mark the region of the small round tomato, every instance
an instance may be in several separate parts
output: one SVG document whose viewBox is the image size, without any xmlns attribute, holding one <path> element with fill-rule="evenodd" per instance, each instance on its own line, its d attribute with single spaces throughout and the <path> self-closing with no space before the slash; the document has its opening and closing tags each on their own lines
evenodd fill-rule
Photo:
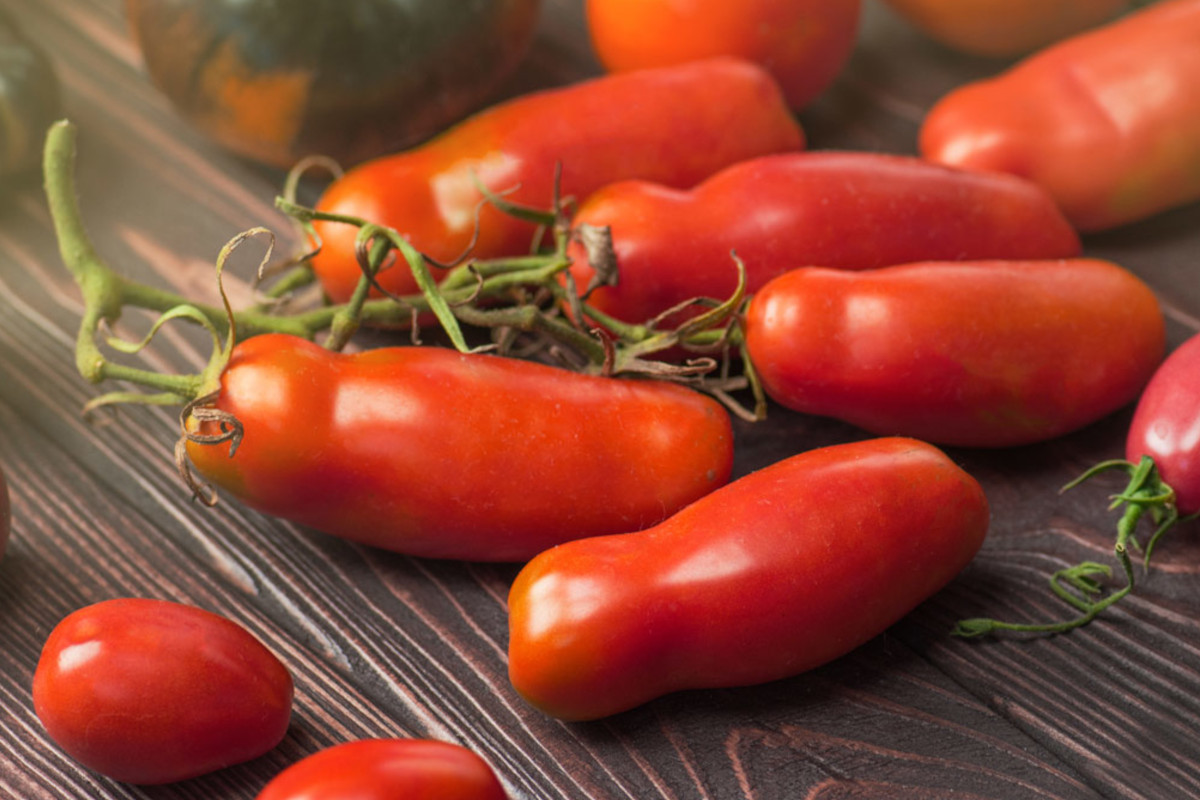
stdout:
<svg viewBox="0 0 1200 800">
<path fill-rule="evenodd" d="M 506 800 L 507 795 L 489 765 L 475 753 L 458 745 L 434 740 L 412 739 L 372 739 L 337 745 L 311 755 L 278 774 L 258 795 L 257 800 L 415 800 Z"/>
<path fill-rule="evenodd" d="M 1134 465 L 1144 456 L 1152 457 L 1162 480 L 1174 490 L 1176 506 L 1180 513 L 1186 515 L 1200 511 L 1200 335 L 1195 335 L 1171 353 L 1158 369 L 1147 385 L 1137 405 L 1127 438 L 1126 459 Z"/>
<path fill-rule="evenodd" d="M 587 0 L 586 15 L 593 48 L 606 69 L 616 72 L 668 65 L 718 56 L 734 56 L 761 64 L 777 79 L 793 109 L 803 108 L 832 83 L 847 61 L 856 39 L 861 5 L 859 0 L 742 0 L 719 2 L 708 0 Z"/>
<path fill-rule="evenodd" d="M 287 731 L 294 685 L 286 667 L 248 631 L 225 617 L 191 606 L 153 599 L 127 598 L 100 602 L 73 612 L 56 626 L 45 643 L 35 673 L 32 692 L 35 711 L 52 739 L 66 752 L 88 768 L 117 780 L 138 784 L 160 784 L 187 779 L 260 756 L 277 745 Z"/>
</svg>

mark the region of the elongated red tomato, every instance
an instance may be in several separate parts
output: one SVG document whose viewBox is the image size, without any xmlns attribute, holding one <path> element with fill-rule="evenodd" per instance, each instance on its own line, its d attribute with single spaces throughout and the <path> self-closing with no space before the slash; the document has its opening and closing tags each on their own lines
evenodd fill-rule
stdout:
<svg viewBox="0 0 1200 800">
<path fill-rule="evenodd" d="M 931 108 L 918 137 L 922 154 L 935 161 L 966 168 L 1015 173 L 1045 186 L 1079 230 L 1094 231 L 1115 227 L 1200 198 L 1200 0 L 1162 0 L 1099 29 L 1065 40 L 1025 60 L 1001 75 L 955 89 Z"/>
<path fill-rule="evenodd" d="M 803 265 L 859 269 L 926 260 L 1059 258 L 1079 255 L 1080 240 L 1047 193 L 1029 182 L 1007 175 L 974 173 L 931 164 L 921 159 L 861 152 L 814 151 L 766 156 L 728 167 L 692 189 L 682 190 L 642 181 L 625 181 L 605 187 L 585 200 L 575 218 L 576 223 L 610 227 L 619 275 L 618 284 L 597 289 L 590 296 L 591 305 L 620 319 L 636 324 L 694 297 L 726 298 L 735 290 L 737 275 L 730 253 L 734 250 L 745 265 L 748 291 L 753 292 L 780 273 Z M 580 244 L 571 251 L 577 285 L 582 289 L 594 275 Z"/>
<path fill-rule="evenodd" d="M 528 253 L 535 228 L 482 203 L 476 181 L 516 202 L 546 208 L 552 204 L 556 163 L 560 165 L 562 194 L 580 198 L 615 180 L 639 177 L 679 186 L 690 186 L 729 164 L 763 154 L 803 148 L 804 137 L 771 77 L 755 65 L 732 59 L 714 60 L 598 78 L 570 86 L 522 96 L 479 113 L 423 145 L 360 165 L 329 186 L 317 206 L 322 211 L 355 216 L 398 229 L 420 251 L 441 262 L 456 259 L 471 243 L 478 209 L 479 235 L 471 252 L 477 258 Z M 362 275 L 354 254 L 356 227 L 330 222 L 316 226 L 325 246 L 312 262 L 325 292 L 335 300 L 346 300 Z M 395 293 L 416 291 L 411 276 L 402 266 L 382 272 L 379 283 Z"/>
<path fill-rule="evenodd" d="M 577 537 L 635 530 L 652 524 L 729 480 L 733 438 L 728 414 L 716 401 L 682 387 L 658 382 L 611 379 L 578 374 L 530 362 L 430 347 L 379 348 L 354 354 L 336 354 L 299 338 L 269 333 L 240 342 L 223 374 L 216 406 L 239 420 L 245 435 L 232 458 L 227 447 L 189 443 L 188 455 L 201 474 L 254 508 L 345 538 L 410 555 L 496 561 L 523 560 L 558 542 Z"/>
<path fill-rule="evenodd" d="M 1157 370 L 1139 399 L 1127 438 L 1126 459 L 1135 465 L 1144 455 L 1152 457 L 1160 476 L 1175 492 L 1175 503 L 1180 513 L 1186 515 L 1200 511 L 1200 335 L 1195 335 L 1174 350 Z"/>
<path fill-rule="evenodd" d="M 734 56 L 761 64 L 777 79 L 793 109 L 802 109 L 831 84 L 843 68 L 855 44 L 861 7 L 860 0 L 738 0 L 734 2 L 713 2 L 709 0 L 588 0 L 585 9 L 591 42 L 598 57 L 607 69 L 618 72 L 680 63 L 719 56 Z"/>
<path fill-rule="evenodd" d="M 609 716 L 678 689 L 750 685 L 797 674 L 843 655 L 878 634 L 949 582 L 974 557 L 988 529 L 988 506 L 981 486 L 936 448 L 914 440 L 887 438 L 834 446 L 803 453 L 739 479 L 644 532 L 572 541 L 537 556 L 519 573 L 510 592 L 509 673 L 514 686 L 531 704 L 556 717 L 579 720 Z"/>
<path fill-rule="evenodd" d="M 1165 337 L 1162 315 L 1152 291 L 1131 273 L 1110 262 L 1083 258 L 1040 262 L 926 262 L 862 272 L 809 268 L 790 272 L 769 283 L 753 298 L 746 315 L 746 346 L 768 395 L 784 406 L 807 413 L 835 417 L 876 433 L 907 435 L 942 444 L 993 447 L 1032 443 L 1073 431 L 1133 401 L 1163 358 Z"/>
<path fill-rule="evenodd" d="M 276 776 L 260 793 L 255 800 L 507 800 L 507 796 L 491 767 L 474 752 L 453 743 L 423 739 L 375 739 L 350 742 L 325 749 L 303 759 Z"/>
<path fill-rule="evenodd" d="M 34 677 L 32 694 L 36 712 L 54 742 L 83 765 L 113 779 L 138 784 L 160 784 L 187 779 L 260 756 L 276 746 L 287 732 L 294 684 L 285 666 L 248 631 L 226 618 L 195 607 L 160 600 L 125 598 L 100 602 L 75 611 L 60 622 L 46 639 Z"/>
</svg>

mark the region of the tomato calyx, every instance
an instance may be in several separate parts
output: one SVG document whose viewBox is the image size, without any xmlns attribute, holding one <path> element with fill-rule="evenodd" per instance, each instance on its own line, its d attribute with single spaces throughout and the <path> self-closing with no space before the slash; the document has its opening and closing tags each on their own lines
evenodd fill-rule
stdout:
<svg viewBox="0 0 1200 800">
<path fill-rule="evenodd" d="M 1152 458 L 1144 455 L 1136 464 L 1120 458 L 1098 463 L 1062 488 L 1067 491 L 1102 473 L 1113 471 L 1123 471 L 1130 477 L 1126 487 L 1120 492 L 1111 496 L 1110 510 L 1125 509 L 1118 521 L 1114 552 L 1125 577 L 1125 585 L 1106 594 L 1101 579 L 1112 577 L 1113 571 L 1109 565 L 1086 561 L 1055 572 L 1048 581 L 1055 595 L 1078 611 L 1079 615 L 1063 621 L 1037 624 L 1014 623 L 985 618 L 964 619 L 957 623 L 952 634 L 963 637 L 977 637 L 1001 631 L 1036 633 L 1061 633 L 1088 624 L 1105 610 L 1131 593 L 1135 586 L 1135 572 L 1130 554 L 1131 550 L 1142 553 L 1143 569 L 1149 569 L 1152 552 L 1163 535 L 1180 523 L 1200 517 L 1200 512 L 1185 517 L 1179 514 L 1174 489 L 1163 480 Z M 1144 548 L 1136 533 L 1139 523 L 1147 516 L 1154 526 Z"/>
</svg>

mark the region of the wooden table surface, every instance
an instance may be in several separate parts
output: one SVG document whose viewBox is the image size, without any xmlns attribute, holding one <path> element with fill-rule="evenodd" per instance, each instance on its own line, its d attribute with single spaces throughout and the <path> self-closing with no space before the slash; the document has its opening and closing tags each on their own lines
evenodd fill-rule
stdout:
<svg viewBox="0 0 1200 800">
<path fill-rule="evenodd" d="M 564 725 L 525 706 L 506 680 L 506 593 L 517 566 L 416 560 L 360 547 L 259 515 L 228 499 L 213 510 L 191 502 L 170 461 L 176 426 L 172 409 L 128 408 L 85 421 L 80 407 L 98 392 L 75 373 L 72 346 L 81 310 L 80 296 L 58 257 L 44 198 L 36 182 L 5 195 L 0 206 L 0 460 L 14 502 L 12 538 L 0 568 L 0 790 L 2 798 L 251 798 L 278 769 L 326 745 L 371 736 L 427 736 L 460 742 L 486 757 L 515 798 L 760 798 L 1200 798 L 1200 590 L 1200 541 L 1194 526 L 1166 539 L 1135 594 L 1085 630 L 1050 638 L 963 641 L 946 635 L 954 619 L 978 615 L 1037 620 L 1060 612 L 1044 584 L 1051 571 L 1084 560 L 1110 561 L 1115 519 L 1105 508 L 1115 477 L 1060 496 L 1057 489 L 1089 464 L 1121 455 L 1128 410 L 1056 442 L 1000 452 L 950 451 L 986 487 L 993 510 L 992 532 L 977 559 L 954 583 L 861 649 L 812 673 L 758 687 L 681 693 L 604 721 Z M 41 644 L 59 619 L 82 605 L 119 596 L 149 596 L 193 603 L 236 619 L 269 645 L 292 668 L 297 689 L 291 730 L 279 748 L 253 762 L 178 785 L 142 789 L 109 781 L 79 767 L 48 741 L 31 707 L 30 685 Z M 272 204 L 283 176 L 232 157 L 190 130 L 146 81 L 116 0 L 0 0 L 52 54 L 65 90 L 66 113 L 79 127 L 78 180 L 83 215 L 102 255 L 126 275 L 206 299 L 212 298 L 212 261 L 226 239 L 253 225 L 288 231 Z M 869 0 L 857 50 L 837 84 L 801 116 L 814 146 L 912 153 L 922 113 L 951 86 L 999 69 L 1001 62 L 960 57 L 931 44 Z M 1173 347 L 1200 327 L 1200 210 L 1194 206 L 1085 241 L 1085 250 L 1132 268 L 1160 294 Z M 509 92 L 572 81 L 599 72 L 586 45 L 579 0 L 545 0 L 540 38 Z M 773 408 L 767 423 L 737 426 L 737 475 L 813 446 L 863 437 L 851 428 Z M 194 370 L 203 362 L 203 341 L 175 331 L 157 341 L 150 359 L 159 369 Z"/>
</svg>

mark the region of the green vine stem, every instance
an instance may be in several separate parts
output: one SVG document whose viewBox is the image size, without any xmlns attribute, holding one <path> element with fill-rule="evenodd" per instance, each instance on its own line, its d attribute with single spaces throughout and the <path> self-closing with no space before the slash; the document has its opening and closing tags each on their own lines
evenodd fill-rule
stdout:
<svg viewBox="0 0 1200 800">
<path fill-rule="evenodd" d="M 313 339 L 327 331 L 325 346 L 341 350 L 360 327 L 409 328 L 421 314 L 433 314 L 458 350 L 470 350 L 459 323 L 493 330 L 493 348 L 522 332 L 574 354 L 573 368 L 605 374 L 637 374 L 690 383 L 717 396 L 743 417 L 760 418 L 764 401 L 754 381 L 725 374 L 710 378 L 719 363 L 707 354 L 683 365 L 656 361 L 653 355 L 674 346 L 732 351 L 738 346 L 740 311 L 745 298 L 744 269 L 734 257 L 740 278 L 736 293 L 723 301 L 696 300 L 702 310 L 675 328 L 664 327 L 662 319 L 632 325 L 610 317 L 589 306 L 579 294 L 569 274 L 568 244 L 582 232 L 573 230 L 558 204 L 549 212 L 514 205 L 495 194 L 487 197 L 503 211 L 540 224 L 550 239 L 548 251 L 517 257 L 467 261 L 453 266 L 436 265 L 417 252 L 398 231 L 358 218 L 323 213 L 296 203 L 287 190 L 275 203 L 309 238 L 314 250 L 321 246 L 311 223 L 322 220 L 358 227 L 357 252 L 363 275 L 350 301 L 279 313 L 279 302 L 265 302 L 243 310 L 211 305 L 123 278 L 99 257 L 82 222 L 74 183 L 76 128 L 66 120 L 53 124 L 46 138 L 44 159 L 45 189 L 63 261 L 79 286 L 85 305 L 76 344 L 78 370 L 89 382 L 119 380 L 156 390 L 141 402 L 182 403 L 200 396 L 213 383 L 216 361 L 198 375 L 163 375 L 106 359 L 98 341 L 100 331 L 115 324 L 125 309 L 132 307 L 203 324 L 227 351 L 235 329 L 240 339 L 271 332 Z M 392 263 L 412 272 L 419 289 L 414 295 L 390 296 L 381 290 L 374 275 Z M 755 410 L 741 410 L 727 393 L 748 386 L 755 390 Z M 307 279 L 293 270 L 283 277 L 289 288 Z M 604 240 L 606 229 L 587 231 L 589 238 Z M 105 402 L 134 397 L 115 393 L 105 396 Z M 446 270 L 440 282 L 433 277 L 433 269 Z M 265 258 L 258 275 L 270 271 Z"/>
<path fill-rule="evenodd" d="M 1088 561 L 1055 572 L 1050 579 L 1050 586 L 1055 595 L 1078 612 L 1076 616 L 1062 621 L 1034 624 L 1014 623 L 985 618 L 964 619 L 956 624 L 952 634 L 964 637 L 976 637 L 1003 631 L 1034 633 L 1062 633 L 1088 624 L 1105 610 L 1131 593 L 1135 586 L 1135 573 L 1130 554 L 1131 549 L 1143 552 L 1143 568 L 1147 570 L 1154 547 L 1163 535 L 1180 521 L 1194 517 L 1181 518 L 1175 503 L 1175 492 L 1162 479 L 1152 459 L 1145 455 L 1136 464 L 1123 460 L 1109 460 L 1096 465 L 1062 488 L 1066 492 L 1100 473 L 1116 470 L 1125 472 L 1130 478 L 1124 490 L 1112 497 L 1110 511 L 1126 506 L 1118 522 L 1114 553 L 1122 569 L 1125 582 L 1123 586 L 1106 594 L 1100 579 L 1112 577 L 1112 568 L 1106 565 Z M 1144 549 L 1135 534 L 1138 524 L 1148 515 L 1153 524 L 1153 530 Z"/>
</svg>

